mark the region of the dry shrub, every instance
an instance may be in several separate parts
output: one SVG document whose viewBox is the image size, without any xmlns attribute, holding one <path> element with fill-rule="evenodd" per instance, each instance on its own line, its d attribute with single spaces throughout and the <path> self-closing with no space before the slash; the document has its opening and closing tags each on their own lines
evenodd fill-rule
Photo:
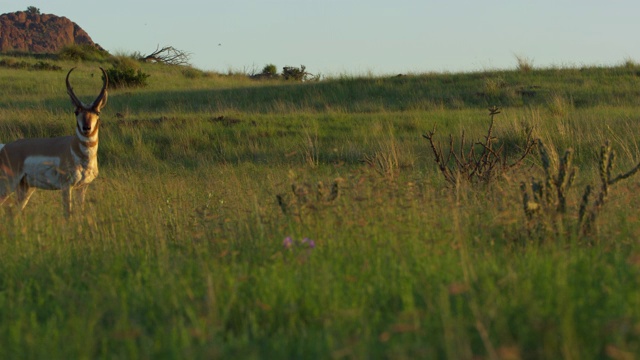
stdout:
<svg viewBox="0 0 640 360">
<path fill-rule="evenodd" d="M 454 187 L 462 183 L 488 183 L 508 171 L 520 165 L 531 152 L 537 143 L 532 137 L 533 128 L 527 129 L 526 137 L 519 156 L 510 162 L 508 158 L 508 153 L 505 149 L 505 142 L 499 143 L 493 133 L 495 115 L 501 113 L 497 107 L 491 107 L 489 111 L 491 120 L 484 141 L 482 142 L 472 140 L 467 143 L 464 131 L 462 132 L 458 147 L 454 143 L 453 135 L 449 135 L 449 143 L 446 155 L 441 144 L 434 139 L 435 129 L 422 136 L 429 141 L 431 149 L 434 155 L 436 164 L 448 183 Z"/>
<path fill-rule="evenodd" d="M 576 218 L 570 215 L 567 206 L 569 194 L 577 173 L 577 169 L 573 164 L 573 149 L 567 149 L 562 158 L 557 158 L 554 151 L 545 147 L 543 143 L 539 141 L 540 156 L 544 174 L 544 179 L 531 179 L 530 183 L 521 182 L 522 203 L 527 222 L 526 228 L 530 237 L 541 240 L 545 239 L 571 236 L 572 230 L 581 239 L 589 239 L 598 232 L 596 219 L 606 201 L 611 186 L 632 176 L 640 170 L 640 163 L 627 172 L 612 177 L 614 162 L 616 156 L 608 140 L 600 149 L 599 171 L 600 187 L 587 185 L 582 194 Z M 576 223 L 570 220 L 578 218 Z"/>
</svg>

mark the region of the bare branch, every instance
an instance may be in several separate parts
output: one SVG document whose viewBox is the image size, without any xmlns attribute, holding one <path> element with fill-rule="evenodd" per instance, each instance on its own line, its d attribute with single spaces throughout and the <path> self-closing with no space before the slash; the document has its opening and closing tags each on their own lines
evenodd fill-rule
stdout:
<svg viewBox="0 0 640 360">
<path fill-rule="evenodd" d="M 634 168 L 627 172 L 628 173 L 618 175 L 617 177 L 613 179 L 608 181 L 609 186 L 610 185 L 614 184 L 619 181 L 628 178 L 633 175 L 640 170 L 640 163 L 634 167 Z"/>
<path fill-rule="evenodd" d="M 186 66 L 190 65 L 189 61 L 190 59 L 191 53 L 177 49 L 172 46 L 167 46 L 160 48 L 159 44 L 155 51 L 147 55 L 143 55 L 140 59 L 141 61 L 155 63 L 161 63 L 173 65 L 179 65 Z"/>
<path fill-rule="evenodd" d="M 488 183 L 498 175 L 521 163 L 536 145 L 536 141 L 532 139 L 531 130 L 528 131 L 526 141 L 520 157 L 513 164 L 508 164 L 504 143 L 499 143 L 493 133 L 495 122 L 493 117 L 501 112 L 497 107 L 489 108 L 491 120 L 484 141 L 467 140 L 463 130 L 460 137 L 459 146 L 454 145 L 453 135 L 449 135 L 448 152 L 445 159 L 442 149 L 442 145 L 434 140 L 435 129 L 422 136 L 429 141 L 431 149 L 434 154 L 436 164 L 445 178 L 451 185 L 456 186 L 459 179 L 472 183 L 479 181 Z"/>
</svg>

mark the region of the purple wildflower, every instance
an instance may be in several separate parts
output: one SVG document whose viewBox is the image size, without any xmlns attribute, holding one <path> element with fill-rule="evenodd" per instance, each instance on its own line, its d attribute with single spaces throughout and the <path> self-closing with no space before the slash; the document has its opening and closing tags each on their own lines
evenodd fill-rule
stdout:
<svg viewBox="0 0 640 360">
<path fill-rule="evenodd" d="M 308 244 L 306 245 L 310 248 L 315 248 L 315 244 L 314 240 L 308 238 L 304 238 L 302 241 L 303 244 Z"/>
<path fill-rule="evenodd" d="M 283 247 L 286 249 L 290 249 L 293 245 L 293 239 L 289 236 L 283 240 Z"/>
</svg>

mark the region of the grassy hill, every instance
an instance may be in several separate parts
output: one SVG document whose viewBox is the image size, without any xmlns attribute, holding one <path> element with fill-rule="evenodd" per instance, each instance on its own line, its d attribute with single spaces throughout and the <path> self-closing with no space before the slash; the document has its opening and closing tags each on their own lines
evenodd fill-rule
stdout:
<svg viewBox="0 0 640 360">
<path fill-rule="evenodd" d="M 253 81 L 244 76 L 205 73 L 180 67 L 140 64 L 150 76 L 148 87 L 112 90 L 101 116 L 100 176 L 89 188 L 87 209 L 68 222 L 61 215 L 60 193 L 37 191 L 23 213 L 14 217 L 7 203 L 0 216 L 0 358 L 114 358 L 472 358 L 630 358 L 640 356 L 640 237 L 638 179 L 633 176 L 608 188 L 600 207 L 595 200 L 600 192 L 601 146 L 608 140 L 615 153 L 613 176 L 633 168 L 640 159 L 638 140 L 640 67 L 630 63 L 614 68 L 568 68 L 455 74 L 430 74 L 385 78 L 343 77 L 316 82 Z M 447 149 L 450 133 L 456 150 L 462 137 L 483 141 L 490 123 L 488 106 L 500 106 L 492 132 L 513 162 L 529 128 L 546 147 L 552 168 L 558 168 L 565 150 L 572 147 L 577 174 L 573 186 L 566 189 L 567 212 L 556 212 L 540 198 L 541 211 L 527 218 L 521 186 L 545 177 L 544 162 L 536 149 L 520 166 L 485 183 L 450 185 L 441 175 L 428 142 L 422 135 L 436 127 L 435 141 Z M 0 68 L 0 143 L 23 137 L 48 137 L 73 134 L 74 120 L 64 84 L 66 70 L 77 65 L 71 80 L 77 95 L 89 102 L 102 85 L 97 66 L 110 67 L 108 63 L 50 61 L 63 71 L 35 71 Z M 596 215 L 592 232 L 580 233 L 580 208 L 587 184 L 594 190 L 588 204 Z"/>
</svg>

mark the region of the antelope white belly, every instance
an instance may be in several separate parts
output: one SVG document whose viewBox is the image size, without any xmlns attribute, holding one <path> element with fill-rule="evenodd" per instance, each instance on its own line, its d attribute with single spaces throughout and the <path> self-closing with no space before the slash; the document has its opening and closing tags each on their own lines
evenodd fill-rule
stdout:
<svg viewBox="0 0 640 360">
<path fill-rule="evenodd" d="M 23 167 L 23 171 L 26 176 L 26 179 L 29 186 L 50 190 L 59 189 L 62 187 L 63 174 L 59 171 L 60 163 L 60 157 L 38 156 L 30 156 L 25 159 Z"/>
</svg>

